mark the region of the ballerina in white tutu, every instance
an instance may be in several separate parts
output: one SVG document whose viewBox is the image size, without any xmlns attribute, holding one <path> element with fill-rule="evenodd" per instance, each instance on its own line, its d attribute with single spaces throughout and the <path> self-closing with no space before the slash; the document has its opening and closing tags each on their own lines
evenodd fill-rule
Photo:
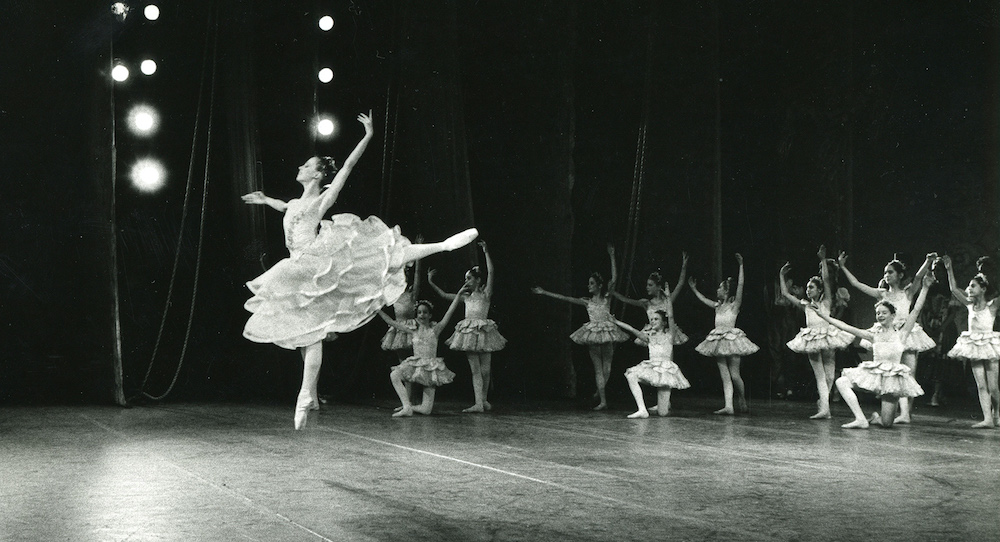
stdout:
<svg viewBox="0 0 1000 542">
<path fill-rule="evenodd" d="M 843 369 L 841 377 L 835 381 L 841 396 L 851 409 L 856 419 L 841 426 L 845 428 L 868 428 L 870 423 L 876 423 L 885 427 L 891 427 L 896 419 L 895 413 L 898 398 L 910 398 L 923 395 L 923 390 L 916 381 L 909 367 L 901 362 L 907 338 L 914 328 L 920 312 L 926 300 L 928 289 L 935 281 L 932 275 L 924 275 L 921 289 L 914 306 L 902 323 L 895 321 L 902 313 L 890 302 L 883 299 L 875 304 L 875 318 L 879 325 L 868 330 L 859 329 L 833 318 L 821 311 L 818 304 L 814 302 L 808 307 L 818 316 L 832 325 L 857 337 L 871 342 L 874 360 L 861 363 L 858 367 Z M 853 388 L 862 389 L 873 393 L 881 399 L 881 413 L 875 412 L 870 419 L 866 419 Z"/>
<path fill-rule="evenodd" d="M 676 287 L 670 295 L 666 294 L 663 287 L 665 283 L 662 275 L 659 271 L 655 271 L 650 274 L 646 283 L 646 291 L 649 298 L 637 299 L 631 299 L 617 292 L 612 291 L 613 296 L 624 303 L 645 309 L 647 317 L 647 322 L 651 322 L 652 315 L 658 310 L 665 310 L 667 303 L 675 303 L 677 298 L 685 283 L 687 275 L 687 268 L 689 258 L 687 252 L 682 252 L 682 264 Z M 682 329 L 674 323 L 673 327 L 674 331 L 673 338 L 675 345 L 685 344 L 689 339 Z M 644 331 L 651 329 L 651 324 L 647 323 L 644 327 Z"/>
<path fill-rule="evenodd" d="M 686 389 L 691 386 L 671 357 L 675 342 L 672 304 L 669 300 L 669 285 L 663 284 L 668 296 L 664 309 L 657 309 L 651 316 L 650 329 L 640 331 L 625 323 L 614 319 L 614 323 L 635 335 L 637 340 L 649 346 L 649 358 L 626 370 L 625 376 L 637 406 L 637 410 L 627 418 L 648 418 L 649 413 L 646 407 L 640 382 L 657 389 L 657 402 L 656 409 L 659 416 L 667 416 L 670 411 L 671 391 L 675 389 Z"/>
<path fill-rule="evenodd" d="M 383 311 L 378 312 L 384 321 L 391 327 L 410 334 L 412 342 L 413 354 L 391 369 L 390 379 L 403 406 L 394 413 L 392 417 L 403 417 L 412 416 L 414 412 L 429 415 L 433 409 L 436 387 L 453 382 L 455 373 L 448 369 L 442 358 L 437 356 L 438 341 L 441 332 L 450 320 L 460 300 L 460 296 L 456 296 L 440 322 L 432 322 L 433 307 L 429 301 L 417 301 L 415 310 L 417 327 L 412 330 L 406 322 L 391 318 Z M 412 405 L 410 398 L 410 383 L 423 385 L 423 395 L 422 402 L 416 406 Z M 459 295 L 465 293 L 464 286 Z"/>
<path fill-rule="evenodd" d="M 878 300 L 885 300 L 893 305 L 898 314 L 894 320 L 897 329 L 906 321 L 912 301 L 917 294 L 923 279 L 937 258 L 936 252 L 927 254 L 925 261 L 909 284 L 905 286 L 906 268 L 897 258 L 888 262 L 884 269 L 884 274 L 879 288 L 874 288 L 860 282 L 846 266 L 847 254 L 841 251 L 838 258 L 838 265 L 853 286 L 862 292 Z M 918 322 L 907 336 L 902 361 L 915 374 L 918 360 L 917 353 L 933 349 L 935 344 Z M 894 423 L 910 423 L 912 405 L 909 397 L 900 397 L 900 412 Z M 870 330 L 877 332 L 880 324 L 876 323 Z M 863 341 L 862 345 L 868 349 L 869 344 Z"/>
<path fill-rule="evenodd" d="M 990 284 L 985 274 L 979 273 L 973 277 L 964 291 L 958 288 L 950 257 L 944 255 L 942 259 L 948 274 L 949 286 L 953 296 L 968 308 L 968 330 L 962 332 L 954 347 L 947 354 L 948 358 L 969 361 L 976 382 L 979 400 L 984 420 L 973 425 L 974 428 L 990 428 L 1000 426 L 1000 391 L 998 391 L 998 364 L 1000 364 L 1000 332 L 992 330 L 1000 306 L 995 299 L 986 300 Z"/>
<path fill-rule="evenodd" d="M 794 352 L 807 354 L 811 366 L 815 376 L 819 398 L 817 413 L 809 417 L 813 419 L 830 419 L 830 396 L 835 376 L 835 350 L 846 348 L 855 339 L 851 335 L 832 326 L 817 316 L 814 311 L 805 310 L 805 306 L 814 302 L 822 313 L 830 315 L 833 303 L 832 281 L 829 272 L 825 246 L 820 246 L 818 253 L 821 269 L 821 277 L 814 276 L 809 279 L 805 288 L 806 300 L 800 300 L 789 293 L 785 280 L 791 266 L 786 262 L 781 269 L 779 281 L 781 294 L 795 306 L 805 311 L 806 325 L 787 345 Z"/>
<path fill-rule="evenodd" d="M 590 297 L 574 298 L 550 292 L 538 287 L 532 289 L 532 293 L 587 307 L 589 321 L 570 335 L 570 339 L 577 344 L 588 346 L 595 373 L 595 379 L 599 403 L 593 410 L 597 411 L 607 409 L 606 392 L 606 383 L 609 377 L 614 353 L 614 343 L 626 341 L 629 337 L 616 326 L 610 311 L 610 297 L 607 292 L 616 282 L 616 267 L 613 246 L 608 245 L 607 249 L 611 262 L 611 276 L 607 285 L 600 273 L 594 272 L 588 280 L 588 291 Z"/>
<path fill-rule="evenodd" d="M 749 340 L 744 332 L 735 326 L 741 306 L 744 288 L 744 268 L 742 255 L 737 252 L 735 256 L 739 264 L 738 278 L 735 295 L 730 298 L 731 277 L 721 282 L 716 292 L 717 300 L 713 302 L 699 292 L 695 281 L 692 277 L 688 282 L 691 289 L 702 302 L 715 310 L 715 327 L 701 344 L 696 347 L 696 351 L 705 356 L 716 360 L 723 386 L 725 406 L 713 413 L 728 415 L 734 415 L 734 387 L 739 403 L 740 412 L 749 411 L 745 396 L 744 384 L 740 371 L 741 357 L 757 352 L 760 348 Z"/>
<path fill-rule="evenodd" d="M 247 284 L 253 295 L 244 305 L 252 313 L 244 329 L 244 337 L 259 343 L 272 343 L 287 349 L 299 349 L 303 359 L 303 381 L 295 406 L 294 425 L 298 430 L 306 426 L 308 411 L 318 409 L 317 386 L 322 359 L 322 341 L 334 339 L 338 333 L 349 332 L 367 323 L 381 307 L 394 303 L 405 290 L 404 266 L 409 262 L 440 252 L 454 250 L 472 242 L 479 233 L 471 228 L 440 243 L 412 244 L 396 228 L 390 228 L 374 215 L 364 220 L 352 214 L 335 214 L 328 220 L 321 220 L 336 200 L 350 173 L 374 135 L 370 113 L 357 116 L 365 129 L 365 135 L 338 171 L 332 158 L 314 156 L 300 166 L 295 180 L 303 185 L 303 196 L 286 202 L 269 197 L 259 191 L 241 196 L 244 203 L 267 205 L 284 213 L 285 242 L 290 255 Z"/>
</svg>

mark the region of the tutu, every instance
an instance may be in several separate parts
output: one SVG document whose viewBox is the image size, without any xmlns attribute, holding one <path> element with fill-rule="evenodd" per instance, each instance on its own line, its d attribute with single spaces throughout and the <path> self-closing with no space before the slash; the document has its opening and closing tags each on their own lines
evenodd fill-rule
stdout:
<svg viewBox="0 0 1000 542">
<path fill-rule="evenodd" d="M 289 350 L 313 344 L 333 334 L 352 331 L 368 322 L 381 307 L 393 303 L 405 291 L 406 283 L 402 267 L 393 267 L 393 261 L 410 243 L 397 228 L 389 228 L 375 216 L 363 220 L 352 214 L 339 214 L 320 222 L 318 235 L 306 216 L 316 202 L 305 202 L 305 210 L 293 200 L 286 212 L 286 241 L 292 256 L 280 261 L 263 274 L 246 284 L 254 295 L 244 305 L 251 315 L 244 328 L 244 337 L 256 342 L 272 343 Z"/>
<path fill-rule="evenodd" d="M 675 346 L 684 344 L 688 342 L 689 338 L 683 331 L 679 326 L 674 325 L 673 328 L 674 332 L 673 343 Z M 652 328 L 651 324 L 647 324 L 642 330 L 643 332 L 647 333 L 654 328 Z"/>
<path fill-rule="evenodd" d="M 1000 332 L 992 331 L 964 331 L 957 340 L 955 346 L 947 353 L 947 357 L 962 360 L 979 361 L 1000 359 Z"/>
<path fill-rule="evenodd" d="M 429 388 L 451 383 L 455 377 L 455 373 L 448 369 L 445 364 L 443 358 L 422 358 L 411 356 L 401 362 L 399 366 L 395 366 L 390 370 L 399 370 L 402 381 L 418 383 Z"/>
<path fill-rule="evenodd" d="M 585 324 L 575 331 L 570 336 L 571 340 L 577 344 L 584 345 L 593 345 L 622 342 L 628 340 L 628 335 L 615 324 L 611 321 L 590 321 Z"/>
<path fill-rule="evenodd" d="M 884 361 L 869 361 L 861 363 L 858 367 L 844 369 L 841 374 L 855 386 L 874 393 L 878 396 L 888 394 L 900 397 L 916 397 L 925 393 L 913 377 L 909 368 L 903 364 Z"/>
<path fill-rule="evenodd" d="M 702 343 L 695 348 L 698 353 L 708 357 L 719 357 L 736 355 L 741 356 L 752 354 L 758 351 L 759 347 L 749 340 L 744 332 L 738 328 L 716 328 L 712 330 Z"/>
<path fill-rule="evenodd" d="M 927 334 L 918 322 L 912 329 L 909 335 L 904 342 L 906 352 L 924 352 L 934 348 L 937 344 Z M 875 334 L 881 332 L 885 328 L 880 324 L 877 323 L 867 330 Z M 859 343 L 862 348 L 871 351 L 872 349 L 871 342 L 863 339 Z M 898 331 L 906 322 L 894 324 L 894 328 Z"/>
<path fill-rule="evenodd" d="M 804 328 L 790 341 L 786 343 L 790 350 L 797 353 L 815 353 L 827 350 L 834 350 L 846 348 L 853 342 L 853 336 L 832 326 L 822 328 L 810 327 Z"/>
<path fill-rule="evenodd" d="M 381 349 L 386 351 L 409 350 L 412 348 L 412 331 L 417 330 L 417 324 L 416 320 L 411 318 L 401 322 L 399 322 L 411 329 L 411 332 L 407 333 L 390 326 L 383 338 L 381 342 Z"/>
<path fill-rule="evenodd" d="M 452 350 L 458 351 L 486 353 L 502 350 L 506 346 L 507 340 L 499 333 L 496 323 L 491 319 L 467 318 L 457 323 L 453 334 L 446 342 Z"/>
<path fill-rule="evenodd" d="M 668 387 L 672 389 L 688 389 L 690 385 L 688 381 L 674 362 L 669 360 L 659 361 L 644 360 L 639 364 L 628 369 L 625 372 L 626 377 L 630 376 L 634 376 L 641 382 L 657 388 Z"/>
</svg>

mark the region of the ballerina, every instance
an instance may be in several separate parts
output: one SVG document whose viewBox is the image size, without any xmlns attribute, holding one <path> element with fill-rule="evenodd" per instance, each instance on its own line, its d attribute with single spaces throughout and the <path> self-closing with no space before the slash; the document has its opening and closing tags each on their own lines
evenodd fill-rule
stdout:
<svg viewBox="0 0 1000 542">
<path fill-rule="evenodd" d="M 893 320 L 899 327 L 906 321 L 913 298 L 915 297 L 924 277 L 938 257 L 936 253 L 929 253 L 910 284 L 903 286 L 907 268 L 896 258 L 888 262 L 878 288 L 873 288 L 860 282 L 846 266 L 847 254 L 842 251 L 838 257 L 838 265 L 853 286 L 876 300 L 885 300 L 892 304 L 899 313 Z M 920 324 L 916 323 L 913 329 L 907 336 L 902 361 L 915 374 L 918 360 L 917 353 L 933 349 L 936 344 L 926 333 Z M 893 423 L 910 423 L 912 407 L 909 397 L 900 397 L 900 413 Z M 878 331 L 877 324 L 871 328 L 874 333 Z M 863 346 L 868 348 L 869 344 L 862 341 Z"/>
<path fill-rule="evenodd" d="M 607 248 L 611 263 L 611 276 L 607 285 L 599 272 L 592 273 L 588 280 L 588 288 L 589 298 L 574 298 L 550 292 L 538 287 L 532 289 L 532 293 L 587 307 L 589 321 L 570 335 L 570 339 L 577 344 L 588 346 L 590 357 L 594 366 L 595 378 L 599 403 L 593 410 L 598 411 L 607 409 L 606 392 L 606 383 L 609 377 L 614 353 L 614 343 L 624 341 L 629 337 L 617 327 L 610 311 L 610 297 L 607 292 L 609 285 L 614 285 L 616 280 L 616 267 L 613 246 L 609 244 Z"/>
<path fill-rule="evenodd" d="M 687 252 L 682 252 L 682 264 L 676 287 L 670 295 L 666 294 L 663 287 L 665 282 L 659 270 L 652 272 L 647 279 L 646 290 L 649 298 L 637 299 L 632 299 L 612 290 L 611 295 L 623 303 L 645 309 L 647 317 L 647 324 L 643 327 L 644 332 L 650 329 L 652 315 L 658 310 L 665 310 L 666 305 L 675 303 L 679 293 L 685 283 L 689 258 Z M 673 337 L 674 345 L 684 344 L 690 339 L 675 323 Z"/>
<path fill-rule="evenodd" d="M 872 422 L 890 428 L 896 419 L 895 414 L 898 399 L 904 397 L 910 398 L 923 395 L 923 390 L 915 380 L 909 367 L 901 362 L 907 337 L 912 331 L 926 299 L 929 288 L 935 281 L 932 275 L 924 275 L 922 286 L 913 309 L 901 325 L 895 321 L 901 313 L 892 303 L 883 299 L 875 304 L 875 317 L 879 325 L 866 331 L 849 325 L 824 313 L 814 301 L 809 307 L 814 313 L 832 325 L 857 337 L 871 342 L 874 360 L 861 363 L 858 367 L 843 369 L 841 377 L 835 381 L 842 398 L 850 408 L 855 417 L 854 421 L 842 425 L 843 428 L 867 428 Z M 869 420 L 865 417 L 853 388 L 859 388 L 874 393 L 881 401 L 881 413 L 875 412 Z"/>
<path fill-rule="evenodd" d="M 830 419 L 830 394 L 834 383 L 835 371 L 835 350 L 845 348 L 851 344 L 853 337 L 816 317 L 813 311 L 806 310 L 805 306 L 814 302 L 821 312 L 830 316 L 833 304 L 833 289 L 827 262 L 825 246 L 821 246 L 817 254 L 820 259 L 821 277 L 811 277 L 807 283 L 805 291 L 807 300 L 800 300 L 789 293 L 785 279 L 790 269 L 790 264 L 786 263 L 781 267 L 779 283 L 782 295 L 795 306 L 805 311 L 807 325 L 786 345 L 794 352 L 807 354 L 811 366 L 815 377 L 819 397 L 817 413 L 809 417 L 813 419 Z"/>
<path fill-rule="evenodd" d="M 487 399 L 491 377 L 491 354 L 504 348 L 507 341 L 499 332 L 496 323 L 488 317 L 493 293 L 494 275 L 495 277 L 493 262 L 485 242 L 480 240 L 478 244 L 482 249 L 486 260 L 487 276 L 484 283 L 482 272 L 479 266 L 475 266 L 466 272 L 465 279 L 466 293 L 459 296 L 465 304 L 465 319 L 456 324 L 454 333 L 446 342 L 452 350 L 466 352 L 472 375 L 475 404 L 462 411 L 467 413 L 488 411 L 492 408 Z M 453 299 L 458 294 L 450 294 L 444 291 L 433 282 L 434 270 L 428 272 L 428 283 L 438 294 L 446 299 Z"/>
<path fill-rule="evenodd" d="M 374 133 L 370 112 L 357 116 L 366 133 L 339 170 L 331 157 L 312 156 L 299 168 L 296 179 L 303 187 L 302 196 L 287 202 L 267 196 L 259 190 L 241 197 L 246 204 L 265 205 L 284 213 L 283 225 L 286 246 L 290 255 L 247 284 L 253 295 L 244 305 L 251 314 L 244 329 L 243 336 L 254 342 L 271 343 L 287 349 L 298 349 L 303 359 L 303 377 L 295 408 L 294 426 L 297 430 L 305 427 L 309 410 L 318 408 L 317 386 L 322 362 L 324 340 L 334 340 L 337 334 L 352 331 L 370 321 L 381 307 L 394 303 L 405 290 L 404 266 L 409 262 L 443 251 L 451 251 L 471 243 L 479 234 L 475 229 L 468 229 L 439 243 L 413 244 L 396 228 L 390 228 L 374 215 L 364 220 L 353 214 L 334 214 L 329 221 L 321 219 L 334 203 Z M 329 186 L 322 184 L 332 176 Z"/>
<path fill-rule="evenodd" d="M 738 280 L 735 295 L 730 298 L 731 277 L 721 282 L 716 292 L 717 300 L 713 301 L 701 294 L 694 279 L 689 277 L 688 284 L 699 300 L 709 307 L 715 309 L 715 327 L 701 344 L 696 347 L 696 351 L 707 357 L 715 357 L 723 386 L 725 407 L 714 412 L 714 414 L 734 415 L 734 387 L 739 403 L 740 412 L 745 412 L 749 410 L 745 396 L 744 383 L 740 373 L 741 357 L 758 351 L 759 347 L 749 340 L 744 332 L 735 326 L 743 298 L 744 278 L 743 257 L 737 252 L 735 256 L 739 264 Z"/>
</svg>

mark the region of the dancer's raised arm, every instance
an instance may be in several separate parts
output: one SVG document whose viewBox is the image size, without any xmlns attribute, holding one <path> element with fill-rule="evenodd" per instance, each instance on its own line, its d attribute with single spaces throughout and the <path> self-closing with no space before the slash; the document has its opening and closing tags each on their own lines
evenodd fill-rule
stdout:
<svg viewBox="0 0 1000 542">
<path fill-rule="evenodd" d="M 700 301 L 711 308 L 715 308 L 717 304 L 716 302 L 711 300 L 706 297 L 698 290 L 697 286 L 696 281 L 693 277 L 688 277 L 688 285 L 692 291 Z"/>
<path fill-rule="evenodd" d="M 743 257 L 740 253 L 736 253 L 735 256 L 739 264 L 737 287 L 734 304 L 738 310 L 742 303 L 744 288 L 744 278 L 745 278 Z"/>
<path fill-rule="evenodd" d="M 617 319 L 613 318 L 612 321 L 619 327 L 631 333 L 641 340 L 647 343 L 649 342 L 649 336 L 644 332 L 635 328 L 628 324 Z"/>
<path fill-rule="evenodd" d="M 779 277 L 778 281 L 780 289 L 780 294 L 786 299 L 791 302 L 792 306 L 794 306 L 803 309 L 802 300 L 799 299 L 790 294 L 786 282 L 786 277 L 791 267 L 789 262 L 786 262 L 781 268 L 779 272 Z"/>
<path fill-rule="evenodd" d="M 617 278 L 617 267 L 614 246 L 610 243 L 607 244 L 607 252 L 609 256 L 611 274 L 606 289 L 606 293 L 613 293 L 616 286 Z"/>
<path fill-rule="evenodd" d="M 339 170 L 330 185 L 325 189 L 321 195 L 320 208 L 321 214 L 325 214 L 336 200 L 353 168 L 357 163 L 364 152 L 373 135 L 374 131 L 371 114 L 371 110 L 367 115 L 362 113 L 356 119 L 363 124 L 365 130 L 365 134 Z"/>
<path fill-rule="evenodd" d="M 463 293 L 468 293 L 468 288 L 464 285 L 455 296 L 445 314 L 440 321 L 433 328 L 434 335 L 439 336 L 455 312 Z"/>
<path fill-rule="evenodd" d="M 241 196 L 242 201 L 247 204 L 260 204 L 267 205 L 278 211 L 283 212 L 287 209 L 287 203 L 279 199 L 268 197 L 261 191 L 256 191 L 251 193 Z"/>
<path fill-rule="evenodd" d="M 818 310 L 820 306 L 815 302 L 811 302 L 807 307 L 808 309 L 813 311 L 820 317 L 832 325 L 855 336 L 865 340 L 872 341 L 874 337 L 873 333 L 867 330 L 863 330 L 850 325 L 842 321 L 825 314 Z"/>
<path fill-rule="evenodd" d="M 453 300 L 457 297 L 456 294 L 451 294 L 446 292 L 442 289 L 435 283 L 433 279 L 436 273 L 436 269 L 429 269 L 427 275 L 427 282 L 436 293 L 441 297 L 449 300 Z"/>
<path fill-rule="evenodd" d="M 422 259 L 417 259 L 414 263 L 412 288 L 411 289 L 412 297 L 414 300 L 421 299 L 420 294 L 423 268 Z M 424 243 L 423 235 L 419 234 L 415 236 L 415 242 L 419 245 Z"/>
<path fill-rule="evenodd" d="M 494 264 L 485 241 L 481 240 L 477 243 L 482 249 L 485 257 L 487 272 L 487 278 L 483 293 L 488 298 L 492 298 L 494 283 Z"/>
<path fill-rule="evenodd" d="M 823 282 L 824 294 L 824 299 L 832 308 L 833 304 L 833 297 L 834 293 L 833 288 L 833 280 L 829 268 L 829 263 L 827 260 L 827 253 L 825 245 L 820 245 L 817 255 L 820 260 L 820 266 L 821 278 Z"/>
<path fill-rule="evenodd" d="M 906 321 L 900 330 L 905 337 L 913 328 L 916 323 L 922 309 L 925 303 L 929 288 L 937 281 L 931 274 L 925 274 L 921 282 L 921 289 L 913 308 L 910 312 Z"/>
<path fill-rule="evenodd" d="M 956 279 L 954 275 L 951 257 L 946 255 L 941 258 L 941 259 L 945 266 L 947 272 L 950 290 L 954 298 L 964 305 L 969 305 L 971 301 L 966 294 L 964 290 L 958 288 Z"/>
<path fill-rule="evenodd" d="M 939 258 L 937 252 L 933 252 L 927 254 L 923 263 L 914 276 L 914 280 L 906 287 L 907 295 L 911 298 L 916 294 L 917 294 L 922 283 L 924 277 L 931 269 L 933 264 Z"/>
<path fill-rule="evenodd" d="M 687 275 L 687 269 L 689 257 L 687 252 L 682 252 L 682 267 L 677 282 L 676 281 L 677 286 L 670 295 L 670 299 L 673 303 L 679 294 L 680 291 L 685 283 Z"/>
<path fill-rule="evenodd" d="M 377 312 L 382 319 L 390 326 L 407 333 L 412 333 L 414 330 L 406 326 L 400 322 L 391 317 L 380 308 Z"/>
<path fill-rule="evenodd" d="M 531 288 L 532 293 L 549 297 L 566 302 L 586 306 L 587 302 L 585 299 L 575 298 L 547 291 L 540 287 L 535 287 Z"/>
<path fill-rule="evenodd" d="M 842 251 L 838 257 L 838 265 L 847 278 L 850 284 L 865 294 L 877 299 L 880 299 L 882 290 L 861 283 L 846 266 L 847 254 Z"/>
</svg>

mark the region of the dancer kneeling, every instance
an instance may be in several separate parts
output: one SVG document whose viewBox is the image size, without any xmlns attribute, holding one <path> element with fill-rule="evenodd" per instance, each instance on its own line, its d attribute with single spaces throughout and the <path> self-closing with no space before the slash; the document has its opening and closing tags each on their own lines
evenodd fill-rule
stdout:
<svg viewBox="0 0 1000 542">
<path fill-rule="evenodd" d="M 627 418 L 648 418 L 649 413 L 646 407 L 640 382 L 656 388 L 658 393 L 657 411 L 660 416 L 668 416 L 670 408 L 670 394 L 673 389 L 688 389 L 690 385 L 672 358 L 675 329 L 673 322 L 672 304 L 668 302 L 665 310 L 656 310 L 650 317 L 651 330 L 640 331 L 625 323 L 615 320 L 617 325 L 632 333 L 642 342 L 648 344 L 650 358 L 626 370 L 625 376 L 636 403 L 638 410 Z"/>
<path fill-rule="evenodd" d="M 843 370 L 841 377 L 836 380 L 836 384 L 844 400 L 852 410 L 856 420 L 841 426 L 845 428 L 867 428 L 870 423 L 877 423 L 885 427 L 891 427 L 895 418 L 896 404 L 899 398 L 910 398 L 923 395 L 923 390 L 915 380 L 909 367 L 901 363 L 906 340 L 911 331 L 926 300 L 928 289 L 935 281 L 932 275 L 924 275 L 921 289 L 913 310 L 909 312 L 904 324 L 897 329 L 893 324 L 897 310 L 893 303 L 883 300 L 875 304 L 876 321 L 879 325 L 876 332 L 858 329 L 821 312 L 815 301 L 808 307 L 820 317 L 840 329 L 871 342 L 874 360 L 861 363 L 858 367 Z M 858 388 L 875 393 L 881 400 L 881 414 L 874 412 L 870 419 L 866 419 L 853 388 Z"/>
<path fill-rule="evenodd" d="M 390 318 L 384 311 L 380 310 L 379 314 L 386 323 L 396 329 L 412 333 L 412 343 L 414 355 L 407 358 L 391 369 L 390 380 L 402 403 L 402 407 L 394 413 L 393 417 L 411 416 L 415 412 L 427 415 L 431 413 L 435 396 L 436 387 L 453 382 L 455 374 L 446 367 L 443 358 L 437 357 L 437 348 L 440 334 L 456 310 L 460 297 L 456 296 L 440 322 L 432 322 L 433 308 L 430 302 L 422 300 L 416 303 L 416 331 L 410 329 L 405 322 Z M 415 406 L 411 404 L 409 391 L 406 386 L 410 383 L 423 385 L 423 398 L 421 403 Z"/>
</svg>

